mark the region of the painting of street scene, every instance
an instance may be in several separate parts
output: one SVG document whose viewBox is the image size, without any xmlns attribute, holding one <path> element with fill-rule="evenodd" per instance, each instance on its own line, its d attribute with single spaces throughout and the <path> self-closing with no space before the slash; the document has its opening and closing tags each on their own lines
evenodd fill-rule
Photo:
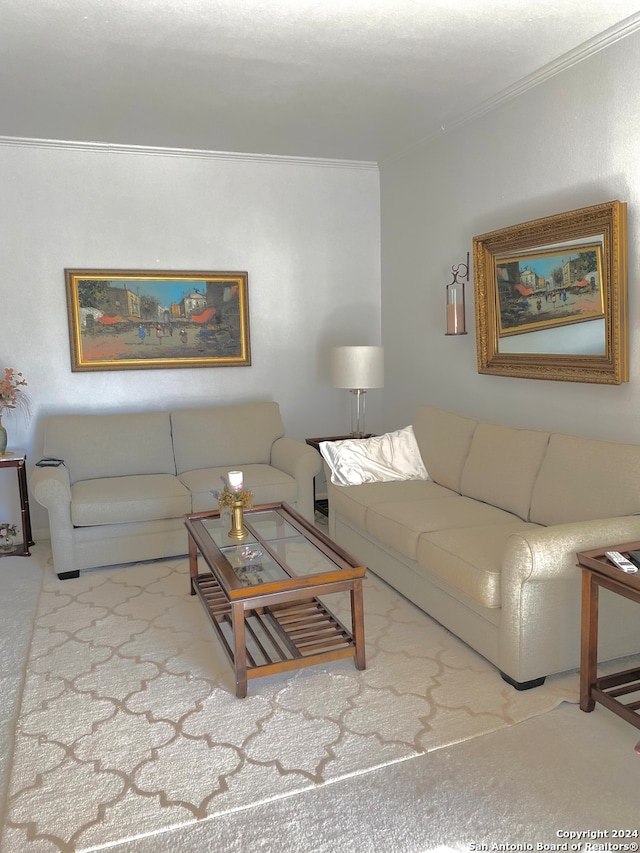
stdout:
<svg viewBox="0 0 640 853">
<path fill-rule="evenodd" d="M 72 371 L 250 365 L 248 297 L 248 274 L 244 271 L 231 273 L 74 270 L 66 269 Z"/>
<path fill-rule="evenodd" d="M 517 257 L 511 255 L 502 259 L 496 256 L 495 263 L 500 337 L 552 327 L 587 321 L 604 316 L 604 303 L 602 286 L 602 250 L 600 244 L 589 244 L 562 251 L 552 250 L 530 252 Z"/>
</svg>

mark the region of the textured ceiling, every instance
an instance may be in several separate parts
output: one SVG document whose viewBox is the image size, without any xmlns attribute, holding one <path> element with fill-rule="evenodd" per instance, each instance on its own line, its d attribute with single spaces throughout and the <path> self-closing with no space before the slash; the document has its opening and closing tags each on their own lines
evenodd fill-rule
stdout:
<svg viewBox="0 0 640 853">
<path fill-rule="evenodd" d="M 381 161 L 401 154 L 514 90 L 599 47 L 640 27 L 640 0 L 384 0 L 2 0 L 0 18 L 0 136 L 295 156 Z"/>
</svg>

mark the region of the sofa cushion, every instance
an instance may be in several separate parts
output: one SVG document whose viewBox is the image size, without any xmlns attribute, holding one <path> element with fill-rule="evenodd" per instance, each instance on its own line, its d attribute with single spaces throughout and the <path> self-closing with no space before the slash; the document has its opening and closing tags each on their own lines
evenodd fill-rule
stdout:
<svg viewBox="0 0 640 853">
<path fill-rule="evenodd" d="M 466 528 L 435 531 L 423 534 L 418 541 L 417 552 L 418 564 L 447 583 L 470 597 L 484 607 L 501 608 L 501 574 L 502 556 L 507 538 L 514 533 L 539 526 L 521 521 L 514 521 L 509 523 Z"/>
<path fill-rule="evenodd" d="M 429 406 L 418 407 L 413 423 L 414 432 L 426 469 L 435 482 L 459 493 L 463 468 L 471 444 L 471 440 L 477 424 L 475 420 Z"/>
<path fill-rule="evenodd" d="M 368 533 L 411 559 L 416 558 L 418 540 L 424 532 L 473 527 L 484 525 L 501 525 L 519 521 L 513 514 L 466 497 L 454 495 L 444 498 L 384 503 L 378 502 L 369 506 L 365 520 L 365 529 Z"/>
<path fill-rule="evenodd" d="M 177 473 L 226 466 L 228 471 L 235 465 L 244 466 L 251 463 L 269 464 L 273 442 L 286 434 L 277 402 L 260 402 L 255 403 L 173 411 L 171 418 Z"/>
<path fill-rule="evenodd" d="M 331 482 L 340 485 L 357 485 L 370 482 L 383 482 L 414 479 L 427 480 L 428 476 L 418 448 L 412 426 L 366 439 L 350 439 L 320 442 L 319 449 L 331 472 Z"/>
<path fill-rule="evenodd" d="M 541 466 L 549 439 L 549 433 L 545 432 L 484 423 L 479 423 L 475 429 L 461 479 L 461 493 L 513 513 L 526 521 L 529 517 L 532 490 Z"/>
<path fill-rule="evenodd" d="M 331 511 L 342 515 L 360 527 L 364 527 L 367 511 L 370 505 L 383 502 L 423 500 L 450 497 L 456 493 L 430 481 L 418 480 L 412 480 L 367 484 L 348 487 L 330 486 L 329 500 Z"/>
<path fill-rule="evenodd" d="M 76 482 L 71 488 L 71 515 L 73 525 L 81 527 L 95 525 L 130 523 L 179 517 L 191 512 L 191 497 L 188 490 L 175 476 L 164 474 L 142 475 L 114 477 L 94 479 Z"/>
<path fill-rule="evenodd" d="M 253 501 L 254 505 L 270 502 L 283 502 L 295 505 L 297 501 L 297 482 L 293 477 L 271 466 L 262 464 L 242 464 L 243 487 L 253 492 L 254 497 Z M 192 495 L 193 512 L 199 512 L 218 509 L 218 499 L 211 493 L 222 491 L 224 485 L 221 478 L 227 475 L 235 466 L 227 466 L 186 472 L 178 476 L 180 481 L 188 488 Z"/>
<path fill-rule="evenodd" d="M 543 464 L 533 490 L 530 520 L 540 524 L 549 525 L 614 517 L 640 513 L 640 445 L 629 445 L 552 433 Z"/>
<path fill-rule="evenodd" d="M 63 459 L 72 483 L 82 480 L 125 476 L 131 474 L 175 474 L 170 418 L 168 412 L 148 412 L 124 414 L 105 414 L 51 415 L 47 419 L 43 454 Z"/>
</svg>

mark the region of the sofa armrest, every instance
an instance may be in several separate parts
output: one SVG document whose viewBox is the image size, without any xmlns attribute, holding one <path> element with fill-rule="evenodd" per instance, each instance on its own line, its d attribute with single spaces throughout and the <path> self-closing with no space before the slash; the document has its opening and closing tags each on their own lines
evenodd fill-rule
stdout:
<svg viewBox="0 0 640 853">
<path fill-rule="evenodd" d="M 48 467 L 36 468 L 33 472 L 30 479 L 30 488 L 37 501 L 49 510 L 55 510 L 61 503 L 70 506 L 71 500 L 70 479 L 68 469 L 63 465 L 56 467 Z"/>
<path fill-rule="evenodd" d="M 534 528 L 510 535 L 506 542 L 502 568 L 503 581 L 507 581 L 507 586 L 520 585 L 529 581 L 559 579 L 577 579 L 581 573 L 577 566 L 577 552 L 640 540 L 640 515 L 620 517 Z"/>
<path fill-rule="evenodd" d="M 520 681 L 526 681 L 551 674 L 544 670 L 544 661 L 557 660 L 556 672 L 577 666 L 579 656 L 581 596 L 581 571 L 577 564 L 577 552 L 640 540 L 640 516 L 635 515 L 529 529 L 510 535 L 506 541 L 502 564 L 502 610 L 500 624 L 500 669 Z"/>
<path fill-rule="evenodd" d="M 47 509 L 48 513 L 53 563 L 58 574 L 76 571 L 73 537 L 73 525 L 71 519 L 71 494 L 69 473 L 65 465 L 57 467 L 36 468 L 30 479 L 30 490 L 35 499 Z"/>
<path fill-rule="evenodd" d="M 276 440 L 272 445 L 271 458 L 271 465 L 288 474 L 296 480 L 298 488 L 297 509 L 307 519 L 313 521 L 315 516 L 314 507 L 314 477 L 320 472 L 322 465 L 322 459 L 315 449 L 301 441 L 284 436 Z"/>
</svg>

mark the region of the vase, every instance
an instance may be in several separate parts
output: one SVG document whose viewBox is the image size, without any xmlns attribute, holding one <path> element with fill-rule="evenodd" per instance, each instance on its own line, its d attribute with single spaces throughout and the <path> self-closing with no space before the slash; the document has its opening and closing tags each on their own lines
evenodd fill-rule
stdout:
<svg viewBox="0 0 640 853">
<path fill-rule="evenodd" d="M 8 535 L 0 540 L 0 551 L 6 552 L 14 550 L 14 543 L 12 535 Z"/>
<path fill-rule="evenodd" d="M 7 435 L 6 428 L 2 424 L 2 414 L 0 409 L 0 456 L 4 455 L 7 445 Z"/>
</svg>

